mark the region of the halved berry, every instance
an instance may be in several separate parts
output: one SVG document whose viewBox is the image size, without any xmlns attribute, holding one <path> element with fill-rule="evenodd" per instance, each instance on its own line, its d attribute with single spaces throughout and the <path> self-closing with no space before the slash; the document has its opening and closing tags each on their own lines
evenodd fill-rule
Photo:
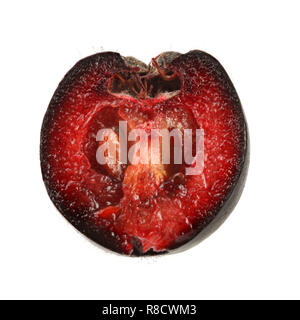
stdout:
<svg viewBox="0 0 300 320">
<path fill-rule="evenodd" d="M 41 133 L 41 165 L 43 177 L 49 196 L 61 213 L 80 231 L 98 243 L 114 251 L 130 255 L 138 255 L 164 253 L 196 243 L 216 229 L 232 210 L 239 198 L 244 184 L 248 166 L 248 135 L 245 119 L 238 96 L 227 74 L 218 61 L 206 53 L 194 50 L 186 54 L 171 52 L 164 53 L 153 59 L 148 66 L 132 57 L 124 58 L 117 53 L 109 52 L 100 53 L 81 60 L 69 71 L 56 90 L 45 115 Z M 159 137 L 155 149 L 152 144 L 156 138 L 152 133 L 177 132 L 178 136 L 169 136 L 169 161 L 165 161 L 164 134 Z M 146 133 L 144 141 L 132 139 L 132 133 L 141 130 Z M 195 171 L 196 162 L 201 159 L 201 170 Z M 184 143 L 176 149 L 178 139 Z M 199 131 L 203 137 L 198 140 Z M 192 161 L 186 161 L 188 155 Z M 191 140 L 184 140 L 187 135 Z"/>
</svg>

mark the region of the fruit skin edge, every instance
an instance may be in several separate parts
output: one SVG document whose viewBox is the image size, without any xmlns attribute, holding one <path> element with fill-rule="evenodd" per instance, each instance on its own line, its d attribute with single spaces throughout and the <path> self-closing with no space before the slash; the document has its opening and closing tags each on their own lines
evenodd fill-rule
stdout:
<svg viewBox="0 0 300 320">
<path fill-rule="evenodd" d="M 240 100 L 236 90 L 229 76 L 226 71 L 218 60 L 209 54 L 203 51 L 195 50 L 202 52 L 210 57 L 218 63 L 223 72 L 227 77 L 234 91 L 240 107 L 240 112 L 242 115 L 244 122 L 244 137 L 245 144 L 244 153 L 244 160 L 241 165 L 242 169 L 236 181 L 233 189 L 225 201 L 223 205 L 219 211 L 215 214 L 210 222 L 206 223 L 202 230 L 198 231 L 196 235 L 185 243 L 181 244 L 180 247 L 173 249 L 167 251 L 168 254 L 173 253 L 179 253 L 187 250 L 195 246 L 204 240 L 217 230 L 229 216 L 232 212 L 236 206 L 240 199 L 244 189 L 246 183 L 250 162 L 250 142 L 249 131 L 246 117 Z"/>
<path fill-rule="evenodd" d="M 217 214 L 215 214 L 212 220 L 205 225 L 203 229 L 199 231 L 195 237 L 191 239 L 186 243 L 184 243 L 179 247 L 169 251 L 167 251 L 168 254 L 173 253 L 179 253 L 187 250 L 195 246 L 204 240 L 217 230 L 229 216 L 236 206 L 241 196 L 244 189 L 247 178 L 248 171 L 250 162 L 250 147 L 248 125 L 244 116 L 245 126 L 245 134 L 246 152 L 243 164 L 242 163 L 243 168 L 237 180 L 234 188 Z"/>
<path fill-rule="evenodd" d="M 239 111 L 244 122 L 244 140 L 245 146 L 243 154 L 243 161 L 240 165 L 242 169 L 241 170 L 238 177 L 235 181 L 234 186 L 222 205 L 221 209 L 217 208 L 210 221 L 206 222 L 205 223 L 202 229 L 195 229 L 195 235 L 183 242 L 181 242 L 178 248 L 175 243 L 174 248 L 170 247 L 164 251 L 157 252 L 152 250 L 140 255 L 133 253 L 129 255 L 116 251 L 114 247 L 108 243 L 100 244 L 96 238 L 99 239 L 99 235 L 93 237 L 91 230 L 85 230 L 84 228 L 80 228 L 80 223 L 75 224 L 68 216 L 66 208 L 55 199 L 53 190 L 48 186 L 43 178 L 49 197 L 56 208 L 71 224 L 75 228 L 77 232 L 84 236 L 89 241 L 106 252 L 113 253 L 122 256 L 136 257 L 141 256 L 152 256 L 177 253 L 184 251 L 198 244 L 205 239 L 220 227 L 234 209 L 240 198 L 244 188 L 248 171 L 250 159 L 250 151 L 249 132 L 246 118 L 240 101 L 237 93 L 227 73 L 219 61 L 208 53 L 198 50 L 193 50 L 186 53 L 202 53 L 208 56 L 217 63 L 219 68 L 221 68 L 223 73 L 231 85 L 239 105 L 240 110 Z M 42 174 L 43 174 L 42 162 L 43 144 L 43 138 L 47 134 L 43 131 L 47 131 L 47 123 L 51 117 L 48 111 L 49 107 L 53 102 L 54 97 L 59 100 L 61 96 L 56 96 L 57 91 L 63 84 L 63 87 L 67 87 L 72 80 L 74 73 L 74 68 L 80 63 L 88 63 L 90 58 L 97 55 L 97 54 L 86 57 L 80 60 L 67 72 L 55 91 L 47 109 L 43 122 L 41 132 L 40 155 Z"/>
</svg>

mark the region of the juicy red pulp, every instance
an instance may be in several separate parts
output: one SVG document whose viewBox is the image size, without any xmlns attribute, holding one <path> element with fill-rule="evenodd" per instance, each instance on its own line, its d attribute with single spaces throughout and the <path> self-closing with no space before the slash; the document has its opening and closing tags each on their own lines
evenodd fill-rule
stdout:
<svg viewBox="0 0 300 320">
<path fill-rule="evenodd" d="M 100 244 L 120 253 L 141 255 L 148 253 L 163 252 L 180 246 L 193 238 L 218 216 L 239 184 L 241 173 L 245 165 L 247 144 L 245 121 L 237 95 L 226 73 L 215 59 L 201 51 L 193 51 L 184 55 L 177 55 L 152 69 L 139 70 L 128 66 L 123 58 L 115 53 L 101 53 L 82 60 L 66 75 L 53 97 L 44 120 L 41 138 L 41 160 L 43 176 L 48 191 L 53 202 L 69 221 L 81 231 Z M 95 138 L 99 129 L 110 128 L 117 134 L 119 120 L 128 122 L 128 129 L 140 128 L 149 129 L 166 128 L 195 129 L 200 128 L 204 130 L 204 169 L 201 175 L 189 176 L 185 175 L 185 165 L 177 165 L 173 164 L 162 166 L 122 164 L 118 166 L 100 165 L 96 160 L 96 153 L 99 143 Z"/>
</svg>

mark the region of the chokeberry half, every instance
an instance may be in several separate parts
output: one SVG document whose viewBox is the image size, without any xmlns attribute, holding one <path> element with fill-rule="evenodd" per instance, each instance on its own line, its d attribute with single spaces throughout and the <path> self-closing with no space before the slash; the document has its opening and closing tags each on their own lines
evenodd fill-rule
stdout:
<svg viewBox="0 0 300 320">
<path fill-rule="evenodd" d="M 41 132 L 40 156 L 43 179 L 52 202 L 68 221 L 84 234 L 102 246 L 121 254 L 132 255 L 152 255 L 185 249 L 205 238 L 221 224 L 236 205 L 242 191 L 247 173 L 249 159 L 248 132 L 244 114 L 234 86 L 220 63 L 210 55 L 201 51 L 195 50 L 184 54 L 165 52 L 155 58 L 147 65 L 131 57 L 125 57 L 113 52 L 103 52 L 82 59 L 69 71 L 56 89 L 45 115 Z M 151 148 L 152 132 L 171 132 L 175 129 L 182 143 L 175 148 L 176 138 L 169 136 L 169 161 L 163 161 L 165 151 L 161 136 L 155 150 Z M 195 162 L 185 162 L 186 150 L 202 163 L 198 172 L 194 170 Z M 140 130 L 147 134 L 147 141 L 133 140 L 131 134 Z M 200 147 L 197 138 L 197 131 L 202 134 L 200 158 L 196 158 Z M 148 157 L 148 162 L 141 161 L 141 153 Z M 138 152 L 134 152 L 135 143 L 140 145 Z M 187 147 L 186 133 L 191 138 Z M 100 137 L 101 130 L 109 134 Z M 103 151 L 105 142 L 110 147 Z"/>
</svg>

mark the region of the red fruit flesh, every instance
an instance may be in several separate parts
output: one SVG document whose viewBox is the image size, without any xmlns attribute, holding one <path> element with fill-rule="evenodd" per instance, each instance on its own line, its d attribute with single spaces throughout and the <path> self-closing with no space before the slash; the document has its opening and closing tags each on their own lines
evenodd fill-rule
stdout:
<svg viewBox="0 0 300 320">
<path fill-rule="evenodd" d="M 125 59 L 116 53 L 108 52 L 97 54 L 79 61 L 64 78 L 53 96 L 44 119 L 41 136 L 41 163 L 43 178 L 50 197 L 58 209 L 76 228 L 101 245 L 120 253 L 136 255 L 162 253 L 181 247 L 190 240 L 203 237 L 218 226 L 230 212 L 239 198 L 246 176 L 248 161 L 247 129 L 239 99 L 231 82 L 222 66 L 212 56 L 200 51 L 192 51 L 182 55 L 173 53 L 162 55 L 152 61 L 152 67 L 147 68 L 132 58 Z M 99 129 L 108 128 L 113 129 L 110 138 L 118 144 L 119 121 L 127 121 L 128 130 L 140 128 L 147 129 L 204 129 L 204 169 L 200 175 L 185 175 L 186 164 L 132 164 L 110 163 L 101 166 L 95 158 L 99 142 L 95 139 Z M 193 143 L 193 152 L 198 147 Z"/>
</svg>

